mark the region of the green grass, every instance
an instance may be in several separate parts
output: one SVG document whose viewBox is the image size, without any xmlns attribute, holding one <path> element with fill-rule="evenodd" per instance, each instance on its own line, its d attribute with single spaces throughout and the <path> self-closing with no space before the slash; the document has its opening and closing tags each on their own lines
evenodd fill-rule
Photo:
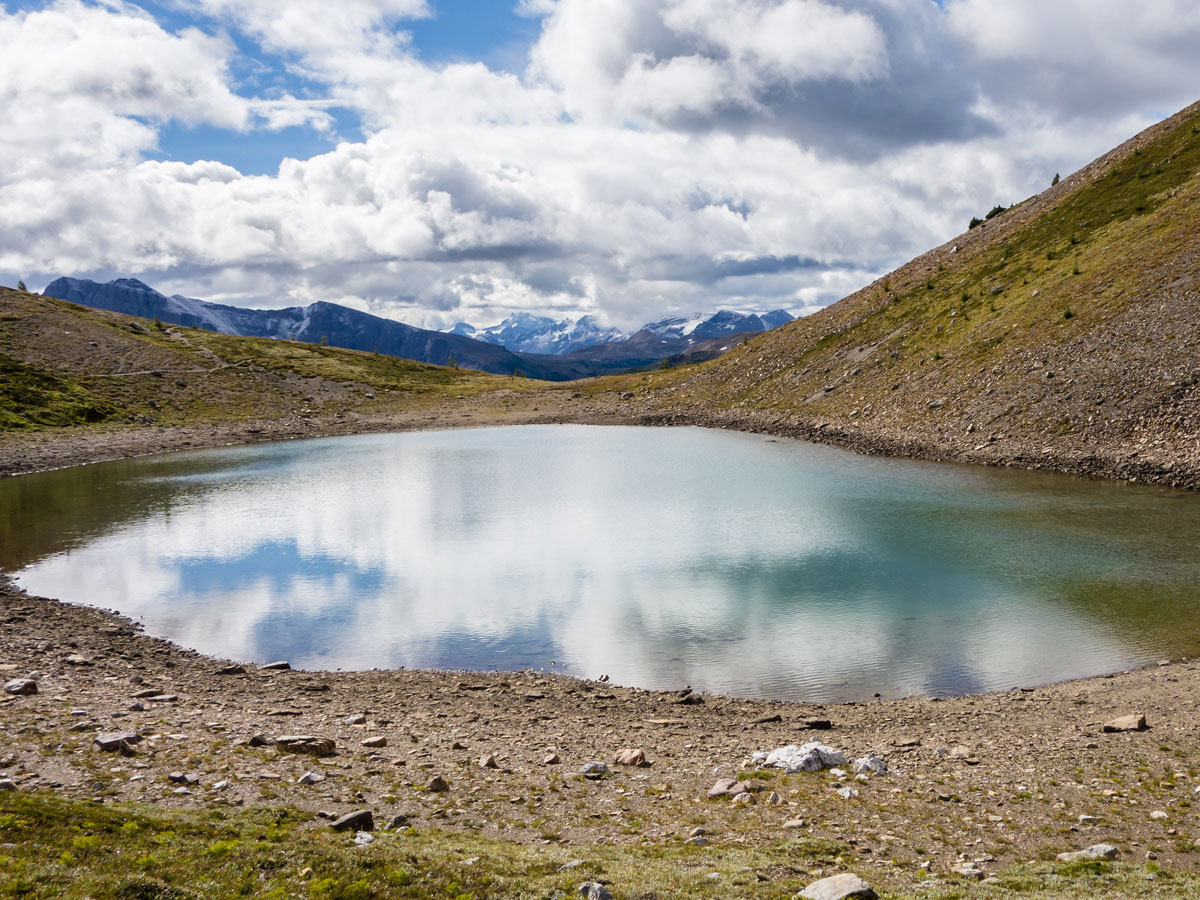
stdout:
<svg viewBox="0 0 1200 900">
<path fill-rule="evenodd" d="M 0 430 L 27 428 L 33 426 L 66 426 L 103 422 L 118 416 L 118 407 L 73 380 L 36 369 L 0 353 Z"/>
<path fill-rule="evenodd" d="M 903 865 L 882 871 L 852 857 L 848 847 L 820 838 L 807 837 L 756 847 L 735 843 L 699 848 L 675 838 L 629 846 L 522 845 L 485 838 L 476 833 L 417 828 L 375 833 L 376 843 L 364 848 L 307 814 L 284 808 L 216 809 L 172 812 L 131 805 L 101 805 L 38 793 L 0 797 L 0 898 L 83 900 L 204 900 L 222 898 L 340 900 L 399 897 L 432 900 L 570 897 L 585 880 L 608 882 L 617 898 L 712 897 L 790 898 L 819 876 L 840 870 L 834 858 L 845 856 L 849 866 L 874 884 L 884 897 L 1039 898 L 1200 898 L 1200 878 L 1119 862 L 1035 863 L 1000 872 L 992 884 L 961 882 L 947 875 L 942 885 L 931 890 L 918 886 L 925 873 Z"/>
</svg>

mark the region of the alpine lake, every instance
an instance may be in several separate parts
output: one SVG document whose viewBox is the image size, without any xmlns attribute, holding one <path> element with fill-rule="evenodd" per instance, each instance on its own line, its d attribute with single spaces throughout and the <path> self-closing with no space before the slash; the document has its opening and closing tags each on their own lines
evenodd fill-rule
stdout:
<svg viewBox="0 0 1200 900">
<path fill-rule="evenodd" d="M 820 701 L 974 693 L 1095 675 L 1200 652 L 1200 496 L 1186 492 L 1040 473 L 866 457 L 799 441 L 695 428 L 526 426 L 354 436 L 173 453 L 0 480 L 0 566 L 33 594 L 120 611 L 155 634 L 212 655 L 260 663 L 281 659 L 311 669 L 413 668 L 552 671 L 650 688 L 683 688 L 741 696 Z"/>
</svg>

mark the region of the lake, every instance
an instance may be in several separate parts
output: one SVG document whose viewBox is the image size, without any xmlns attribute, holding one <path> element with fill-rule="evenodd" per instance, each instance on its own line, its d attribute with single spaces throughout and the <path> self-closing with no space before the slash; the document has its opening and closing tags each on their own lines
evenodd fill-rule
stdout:
<svg viewBox="0 0 1200 900">
<path fill-rule="evenodd" d="M 283 659 L 304 668 L 541 669 L 653 688 L 691 687 L 734 695 L 822 701 L 987 691 L 1114 671 L 1170 656 L 1195 656 L 1200 638 L 1200 496 L 1171 490 L 1008 470 L 872 458 L 803 442 L 696 428 L 527 426 L 330 438 L 178 453 L 0 480 L 0 565 L 32 593 L 116 610 L 141 621 L 149 632 L 214 655 L 255 662 Z"/>
</svg>

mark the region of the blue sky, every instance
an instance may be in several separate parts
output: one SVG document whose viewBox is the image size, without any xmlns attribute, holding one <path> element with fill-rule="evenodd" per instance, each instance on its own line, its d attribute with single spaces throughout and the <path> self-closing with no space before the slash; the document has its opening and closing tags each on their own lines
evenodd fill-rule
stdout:
<svg viewBox="0 0 1200 900">
<path fill-rule="evenodd" d="M 0 6 L 0 97 L 7 126 L 0 136 L 0 282 L 41 288 L 55 277 L 138 277 L 162 291 L 247 306 L 278 307 L 330 300 L 426 327 L 488 326 L 517 311 L 572 318 L 590 313 L 618 327 L 717 309 L 814 311 L 962 231 L 973 214 L 1026 198 L 1153 122 L 1193 102 L 1200 79 L 1200 8 L 1170 0 L 807 0 L 338 0 L 48 0 Z"/>
</svg>

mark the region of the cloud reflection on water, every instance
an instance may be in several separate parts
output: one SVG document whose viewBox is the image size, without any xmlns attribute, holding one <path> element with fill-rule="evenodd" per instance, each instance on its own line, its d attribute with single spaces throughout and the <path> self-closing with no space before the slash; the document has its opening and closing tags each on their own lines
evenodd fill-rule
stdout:
<svg viewBox="0 0 1200 900">
<path fill-rule="evenodd" d="M 1056 598 L 1061 587 L 1126 566 L 1120 546 L 1038 522 L 1036 495 L 963 468 L 865 459 L 825 448 L 711 431 L 557 426 L 359 437 L 191 454 L 201 474 L 174 471 L 141 476 L 178 482 L 179 503 L 118 524 L 23 571 L 21 580 L 31 591 L 118 609 L 182 644 L 243 660 L 289 659 L 296 665 L 323 668 L 415 667 L 500 668 L 546 667 L 650 687 L 692 686 L 734 694 L 819 699 L 976 691 L 1109 671 L 1147 658 L 1147 648 L 1122 642 L 1119 630 Z"/>
</svg>

